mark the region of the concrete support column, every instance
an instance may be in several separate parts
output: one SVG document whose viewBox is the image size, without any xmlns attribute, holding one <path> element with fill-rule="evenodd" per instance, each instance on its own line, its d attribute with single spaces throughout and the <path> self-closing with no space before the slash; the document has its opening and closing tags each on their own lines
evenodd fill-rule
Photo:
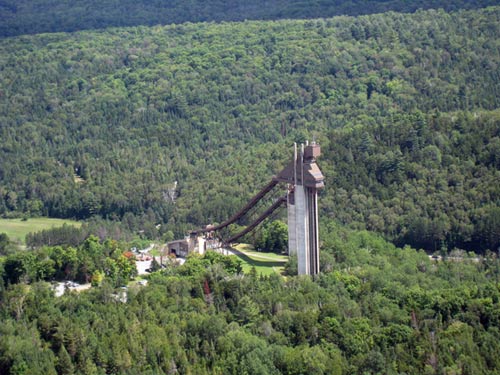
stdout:
<svg viewBox="0 0 500 375">
<path fill-rule="evenodd" d="M 310 274 L 309 237 L 308 228 L 309 230 L 308 220 L 309 222 L 309 216 L 307 212 L 307 203 L 304 188 L 302 185 L 295 185 L 295 216 L 297 232 L 297 247 L 298 269 L 298 275 L 305 275 Z"/>
<path fill-rule="evenodd" d="M 276 178 L 277 181 L 287 183 L 290 192 L 288 198 L 288 213 L 289 255 L 297 254 L 298 268 L 298 274 L 315 275 L 319 273 L 319 252 L 318 209 L 317 192 L 324 187 L 324 177 L 315 160 L 320 156 L 320 146 L 313 141 L 310 145 L 307 141 L 304 147 L 303 143 L 299 151 L 294 144 L 294 158 L 279 174 Z"/>
<path fill-rule="evenodd" d="M 203 255 L 205 252 L 205 245 L 206 241 L 203 236 L 198 236 L 197 241 L 197 249 L 196 249 L 199 254 Z"/>
<path fill-rule="evenodd" d="M 319 274 L 319 226 L 318 221 L 317 198 L 317 193 L 316 189 L 311 188 L 307 188 L 306 191 L 307 199 L 308 225 L 309 241 L 308 246 L 309 244 L 309 266 L 310 264 L 309 274 Z"/>
<path fill-rule="evenodd" d="M 288 226 L 288 252 L 289 256 L 297 255 L 297 236 L 296 219 L 294 194 L 293 190 L 288 196 L 287 206 Z"/>
</svg>

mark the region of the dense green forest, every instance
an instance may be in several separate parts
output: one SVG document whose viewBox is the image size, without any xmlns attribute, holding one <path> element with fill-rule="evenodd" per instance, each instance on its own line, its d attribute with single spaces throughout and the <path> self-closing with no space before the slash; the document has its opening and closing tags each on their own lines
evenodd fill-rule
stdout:
<svg viewBox="0 0 500 375">
<path fill-rule="evenodd" d="M 5 218 L 46 216 L 86 220 L 82 225 L 48 229 L 27 235 L 25 251 L 0 232 L 0 375 L 111 374 L 257 374 L 361 374 L 496 375 L 500 371 L 500 11 L 496 1 L 254 1 L 136 1 L 104 2 L 76 0 L 72 2 L 0 0 L 0 215 Z M 182 266 L 169 260 L 165 269 L 155 263 L 146 283 L 137 281 L 132 247 L 143 247 L 146 238 L 170 239 L 185 235 L 189 229 L 228 218 L 291 159 L 293 143 L 314 139 L 322 145 L 321 167 L 327 183 L 320 196 L 321 275 L 297 277 L 294 257 L 285 267 L 285 275 L 260 276 L 255 269 L 245 274 L 238 258 L 207 252 L 203 257 L 192 254 Z M 281 252 L 286 246 L 287 227 L 282 221 L 267 222 L 250 237 L 258 250 Z M 69 290 L 57 298 L 50 282 L 69 280 L 92 283 L 92 289 L 79 293 Z M 218 21 L 158 26 L 185 21 Z M 340 14 L 369 14 L 315 19 Z M 428 252 L 439 252 L 443 257 L 429 257 Z M 75 31 L 33 35 L 45 31 Z M 229 228 L 236 231 L 245 220 Z"/>
<path fill-rule="evenodd" d="M 500 192 L 497 186 L 500 179 L 500 112 L 442 114 L 438 113 L 426 117 L 418 113 L 403 114 L 383 125 L 376 125 L 347 131 L 343 129 L 332 131 L 331 136 L 334 141 L 329 145 L 333 163 L 334 171 L 331 181 L 334 191 L 331 196 L 324 197 L 323 204 L 326 211 L 333 212 L 340 222 L 359 228 L 380 232 L 402 246 L 407 243 L 417 247 L 435 251 L 455 247 L 472 250 L 489 249 L 495 251 L 500 245 Z"/>
<path fill-rule="evenodd" d="M 39 281 L 68 280 L 75 280 L 82 283 L 96 282 L 104 277 L 112 286 L 119 286 L 127 283 L 137 272 L 135 264 L 135 258 L 124 250 L 123 245 L 113 240 L 107 240 L 101 244 L 96 236 L 90 235 L 76 246 L 61 246 L 43 247 L 33 251 L 18 251 L 7 255 L 2 261 L 2 273 L 3 281 L 6 285 L 22 283 L 31 283 Z"/>
<path fill-rule="evenodd" d="M 250 21 L 239 23 L 208 23 L 114 29 L 3 38 L 0 42 L 0 216 L 46 216 L 85 219 L 98 215 L 110 222 L 118 220 L 123 231 L 142 231 L 152 238 L 172 230 L 178 237 L 191 228 L 228 218 L 292 156 L 292 142 L 315 138 L 324 146 L 320 164 L 328 181 L 320 199 L 321 214 L 354 228 L 374 230 L 394 242 L 434 251 L 457 247 L 476 251 L 495 250 L 499 246 L 500 86 L 500 7 L 450 13 L 440 10 L 296 21 Z"/>
<path fill-rule="evenodd" d="M 416 1 L 394 0 L 357 0 L 353 1 L 333 0 L 312 1 L 294 0 L 231 0 L 227 1 L 201 0 L 180 1 L 176 0 L 122 0 L 118 2 L 110 0 L 84 0 L 64 1 L 42 0 L 0 0 L 0 36 L 9 36 L 49 32 L 74 31 L 88 29 L 103 29 L 109 27 L 168 24 L 190 22 L 295 19 L 330 17 L 340 15 L 357 15 L 388 12 L 388 11 L 413 12 L 419 9 L 442 9 L 450 11 L 479 8 L 499 4 L 499 0 L 426 0 Z"/>
<path fill-rule="evenodd" d="M 54 297 L 49 283 L 39 282 L 0 285 L 0 373 L 5 374 L 86 374 L 253 374 L 333 374 L 456 374 L 471 375 L 499 373 L 500 308 L 499 261 L 492 253 L 479 261 L 464 254 L 461 260 L 431 261 L 426 253 L 407 248 L 397 248 L 370 232 L 355 232 L 328 222 L 323 222 L 322 274 L 315 278 L 270 276 L 261 278 L 253 272 L 245 275 L 237 274 L 237 264 L 220 255 L 209 253 L 203 258 L 191 257 L 183 266 L 173 266 L 151 275 L 147 287 L 128 287 L 126 304 L 105 277 L 101 286 L 79 294 L 69 291 L 59 298 Z M 73 252 L 56 247 L 45 249 L 57 265 L 63 265 L 65 255 Z M 103 245 L 90 238 L 78 250 L 89 255 L 92 249 L 113 247 L 113 241 Z M 27 271 L 22 277 L 44 278 Z"/>
</svg>

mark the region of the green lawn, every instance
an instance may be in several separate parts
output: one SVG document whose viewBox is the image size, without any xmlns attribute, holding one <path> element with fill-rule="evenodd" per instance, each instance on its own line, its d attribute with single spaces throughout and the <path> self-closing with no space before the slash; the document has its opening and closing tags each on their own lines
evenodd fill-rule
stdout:
<svg viewBox="0 0 500 375">
<path fill-rule="evenodd" d="M 65 223 L 68 225 L 81 226 L 80 222 L 67 219 L 38 218 L 37 218 L 31 218 L 26 221 L 22 221 L 21 219 L 0 219 L 0 233 L 6 233 L 11 240 L 20 243 L 24 243 L 26 234 L 56 227 L 60 227 Z"/>
<path fill-rule="evenodd" d="M 274 273 L 282 274 L 285 264 L 288 260 L 288 256 L 271 253 L 266 253 L 253 251 L 251 246 L 246 244 L 239 244 L 233 248 L 239 252 L 236 256 L 242 261 L 243 271 L 248 274 L 252 267 L 255 267 L 258 274 L 268 275 Z"/>
</svg>

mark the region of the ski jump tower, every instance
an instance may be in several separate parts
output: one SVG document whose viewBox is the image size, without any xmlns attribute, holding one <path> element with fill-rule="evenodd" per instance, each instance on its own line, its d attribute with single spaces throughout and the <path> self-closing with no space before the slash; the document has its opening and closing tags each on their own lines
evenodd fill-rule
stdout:
<svg viewBox="0 0 500 375">
<path fill-rule="evenodd" d="M 289 251 L 289 255 L 296 255 L 298 260 L 298 274 L 314 275 L 319 273 L 319 236 L 317 191 L 324 187 L 324 177 L 316 162 L 316 158 L 320 156 L 320 146 L 314 142 L 310 144 L 306 141 L 306 145 L 302 144 L 298 153 L 296 143 L 294 147 L 294 158 L 277 177 L 278 181 L 288 183 L 289 191 L 287 198 Z"/>
<path fill-rule="evenodd" d="M 317 191 L 324 187 L 324 178 L 316 162 L 316 158 L 320 156 L 320 146 L 314 142 L 310 143 L 300 145 L 300 150 L 294 144 L 294 158 L 288 165 L 263 188 L 242 208 L 230 218 L 218 225 L 209 225 L 204 228 L 192 231 L 190 235 L 193 240 L 172 241 L 168 245 L 170 251 L 174 251 L 178 254 L 193 251 L 204 252 L 207 244 L 218 238 L 215 246 L 228 246 L 251 231 L 277 209 L 286 203 L 288 211 L 288 233 L 289 241 L 288 245 L 289 255 L 296 255 L 298 260 L 298 274 L 314 275 L 319 273 L 319 244 Z M 215 234 L 241 219 L 279 183 L 285 183 L 289 186 L 287 196 L 277 199 L 274 204 L 244 229 L 228 238 Z"/>
</svg>

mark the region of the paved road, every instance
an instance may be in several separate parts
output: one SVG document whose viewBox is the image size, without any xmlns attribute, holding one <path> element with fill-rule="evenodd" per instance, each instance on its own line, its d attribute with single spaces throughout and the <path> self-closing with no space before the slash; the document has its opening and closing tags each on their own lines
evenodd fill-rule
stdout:
<svg viewBox="0 0 500 375">
<path fill-rule="evenodd" d="M 469 261 L 477 263 L 481 261 L 481 258 L 477 257 L 459 257 L 447 256 L 444 260 L 461 262 L 464 261 Z M 443 259 L 443 257 L 441 256 L 437 256 L 429 255 L 429 259 L 436 261 L 442 261 Z"/>
</svg>

